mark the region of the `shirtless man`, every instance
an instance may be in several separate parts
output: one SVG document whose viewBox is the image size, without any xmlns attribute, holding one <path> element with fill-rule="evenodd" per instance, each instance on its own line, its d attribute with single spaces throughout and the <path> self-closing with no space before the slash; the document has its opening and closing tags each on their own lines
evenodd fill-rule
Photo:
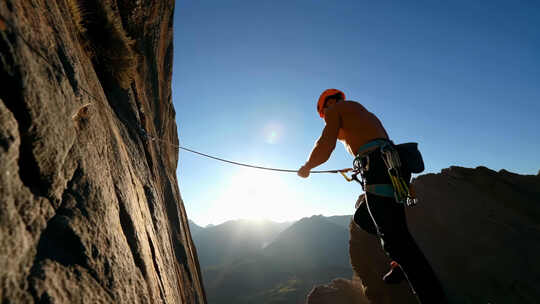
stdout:
<svg viewBox="0 0 540 304">
<path fill-rule="evenodd" d="M 311 169 L 327 161 L 335 147 L 337 139 L 343 142 L 348 152 L 354 156 L 360 154 L 369 158 L 369 166 L 364 171 L 365 184 L 391 184 L 379 147 L 383 144 L 388 144 L 391 140 L 379 119 L 357 102 L 345 100 L 345 93 L 335 89 L 328 89 L 323 92 L 318 100 L 317 109 L 321 118 L 325 120 L 326 124 L 320 137 L 316 142 L 307 162 L 299 169 L 298 175 L 304 178 L 308 177 Z M 391 270 L 383 277 L 384 281 L 390 284 L 399 283 L 405 279 L 404 271 L 411 286 L 416 293 L 421 303 L 446 303 L 443 289 L 429 263 L 412 237 L 408 229 L 405 217 L 404 205 L 396 202 L 395 198 L 382 196 L 366 191 L 366 202 L 363 204 L 369 214 L 370 223 L 360 221 L 355 213 L 355 221 L 361 228 L 379 237 L 384 250 L 391 259 Z M 406 181 L 410 181 L 410 172 L 406 172 Z"/>
</svg>

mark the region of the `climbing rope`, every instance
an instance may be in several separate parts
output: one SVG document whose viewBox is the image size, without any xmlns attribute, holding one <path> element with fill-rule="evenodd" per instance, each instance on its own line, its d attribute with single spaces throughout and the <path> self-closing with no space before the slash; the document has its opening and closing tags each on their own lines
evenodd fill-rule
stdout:
<svg viewBox="0 0 540 304">
<path fill-rule="evenodd" d="M 141 129 L 141 134 L 152 141 L 158 141 L 170 146 L 186 151 L 219 161 L 241 166 L 257 169 L 268 170 L 272 171 L 296 173 L 298 170 L 276 168 L 266 167 L 242 163 L 225 159 L 214 156 L 193 150 L 179 145 L 173 144 L 165 140 L 147 135 L 145 131 Z M 347 169 L 335 170 L 310 171 L 310 173 L 341 173 L 346 178 L 345 172 L 352 170 L 351 168 L 345 168 Z"/>
<path fill-rule="evenodd" d="M 235 165 L 257 169 L 267 170 L 281 172 L 286 172 L 297 173 L 298 170 L 275 168 L 266 167 L 248 164 L 229 160 L 203 153 L 178 145 L 169 142 L 160 138 L 149 136 L 143 128 L 139 128 L 142 135 L 152 141 L 161 142 L 164 144 L 212 159 L 228 163 Z M 58 74 L 67 79 L 68 77 L 63 70 L 50 62 L 46 56 L 42 54 L 29 43 L 22 34 L 20 34 L 14 26 L 1 15 L 0 16 L 0 31 L 7 31 L 7 25 L 10 26 L 14 35 L 18 36 L 27 47 L 41 58 Z M 310 173 L 340 173 L 348 180 L 349 180 L 345 173 L 351 171 L 353 168 L 345 168 L 347 169 L 335 170 L 320 170 L 310 171 Z M 99 101 L 100 99 L 95 96 L 83 87 L 81 85 L 79 90 L 94 100 Z"/>
</svg>

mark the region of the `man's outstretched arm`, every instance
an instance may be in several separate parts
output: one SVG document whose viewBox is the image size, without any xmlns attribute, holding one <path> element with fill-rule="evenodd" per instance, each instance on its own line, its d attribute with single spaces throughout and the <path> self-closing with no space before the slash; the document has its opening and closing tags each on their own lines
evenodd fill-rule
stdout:
<svg viewBox="0 0 540 304">
<path fill-rule="evenodd" d="M 298 175 L 302 177 L 308 177 L 311 169 L 327 161 L 335 148 L 340 126 L 340 118 L 336 108 L 333 107 L 326 110 L 325 115 L 325 120 L 326 124 L 319 139 L 316 142 L 307 162 L 299 169 Z"/>
</svg>

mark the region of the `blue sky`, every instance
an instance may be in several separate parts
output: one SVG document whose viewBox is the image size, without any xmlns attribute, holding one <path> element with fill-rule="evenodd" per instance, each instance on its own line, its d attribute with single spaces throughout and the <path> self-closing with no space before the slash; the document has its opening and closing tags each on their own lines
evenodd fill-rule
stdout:
<svg viewBox="0 0 540 304">
<path fill-rule="evenodd" d="M 343 90 L 349 99 L 357 101 L 379 117 L 395 143 L 417 141 L 423 154 L 427 172 L 437 172 L 452 165 L 469 167 L 486 166 L 495 170 L 505 169 L 522 174 L 536 174 L 540 168 L 540 6 L 537 1 L 395 1 L 210 1 L 176 1 L 174 28 L 173 96 L 181 145 L 206 153 L 233 160 L 257 165 L 295 169 L 304 163 L 324 125 L 315 110 L 316 99 L 323 90 L 332 87 Z M 340 175 L 315 174 L 306 179 L 289 174 L 244 169 L 181 151 L 177 173 L 184 203 L 189 217 L 200 225 L 215 224 L 237 217 L 267 217 L 274 220 L 289 220 L 314 214 L 353 214 L 355 199 L 361 191 L 358 185 L 346 182 Z M 339 142 L 330 160 L 316 169 L 337 169 L 351 166 L 352 158 Z"/>
</svg>

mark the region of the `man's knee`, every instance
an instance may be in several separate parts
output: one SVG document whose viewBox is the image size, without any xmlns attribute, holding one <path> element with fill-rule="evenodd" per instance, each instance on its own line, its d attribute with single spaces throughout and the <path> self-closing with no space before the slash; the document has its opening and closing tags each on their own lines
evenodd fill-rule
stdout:
<svg viewBox="0 0 540 304">
<path fill-rule="evenodd" d="M 362 229 L 367 232 L 374 235 L 377 235 L 377 229 L 373 222 L 373 221 L 367 209 L 367 205 L 366 205 L 365 201 L 364 201 L 359 204 L 358 208 L 357 208 L 353 218 L 355 223 Z"/>
</svg>

